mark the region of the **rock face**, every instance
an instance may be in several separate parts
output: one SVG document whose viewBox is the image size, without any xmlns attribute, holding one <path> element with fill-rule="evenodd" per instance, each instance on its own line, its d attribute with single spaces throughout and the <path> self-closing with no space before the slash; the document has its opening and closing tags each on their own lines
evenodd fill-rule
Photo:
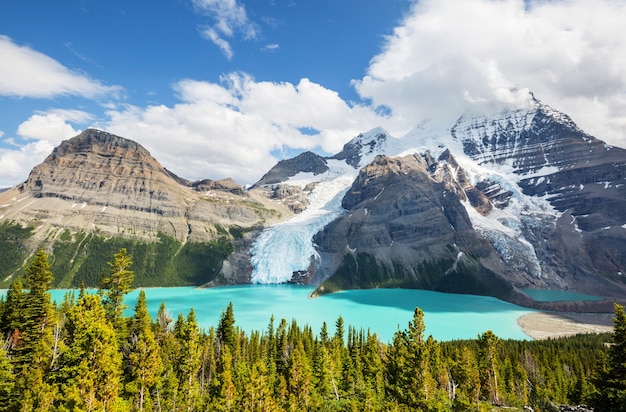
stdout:
<svg viewBox="0 0 626 412">
<path fill-rule="evenodd" d="M 326 160 L 322 157 L 309 151 L 307 151 L 293 158 L 280 161 L 257 182 L 253 187 L 266 186 L 280 183 L 285 181 L 299 173 L 312 173 L 316 175 L 324 172 L 328 170 L 328 166 L 326 164 Z"/>
<path fill-rule="evenodd" d="M 453 168 L 455 163 L 448 152 L 436 160 L 428 153 L 399 157 L 377 156 L 372 163 L 363 168 L 343 200 L 343 207 L 350 211 L 326 227 L 314 240 L 319 247 L 321 265 L 313 281 L 319 282 L 328 277 L 324 288 L 399 287 L 421 288 L 453 292 L 509 296 L 512 289 L 502 277 L 481 262 L 497 254 L 490 244 L 475 233 L 465 208 L 460 201 L 466 201 L 465 191 L 476 190 L 468 184 L 464 173 Z"/>
<path fill-rule="evenodd" d="M 188 182 L 162 167 L 145 148 L 133 141 L 98 130 L 88 129 L 79 135 L 61 143 L 43 163 L 35 167 L 26 181 L 12 190 L 0 193 L 3 219 L 36 226 L 39 238 L 50 236 L 51 228 L 67 229 L 89 233 L 95 231 L 106 236 L 117 236 L 156 241 L 158 233 L 164 233 L 182 242 L 203 242 L 223 235 L 221 227 L 257 227 L 289 215 L 289 210 L 254 192 L 248 192 L 231 180 Z"/>
<path fill-rule="evenodd" d="M 535 101 L 533 108 L 510 113 L 497 119 L 480 118 L 460 119 L 451 131 L 452 136 L 462 142 L 464 152 L 480 165 L 487 167 L 507 165 L 512 173 L 519 175 L 518 187 L 529 197 L 546 199 L 557 213 L 545 226 L 546 219 L 522 219 L 524 237 L 531 243 L 539 258 L 543 276 L 530 284 L 539 287 L 575 288 L 606 295 L 613 287 L 618 294 L 623 294 L 626 270 L 626 188 L 623 183 L 626 176 L 626 150 L 610 146 L 580 130 L 569 117 Z"/>
<path fill-rule="evenodd" d="M 344 145 L 343 149 L 331 159 L 343 160 L 348 164 L 356 168 L 361 162 L 362 158 L 376 152 L 383 150 L 382 148 L 387 139 L 387 134 L 383 129 L 379 128 L 370 132 L 366 139 L 364 134 L 360 134 Z"/>
</svg>

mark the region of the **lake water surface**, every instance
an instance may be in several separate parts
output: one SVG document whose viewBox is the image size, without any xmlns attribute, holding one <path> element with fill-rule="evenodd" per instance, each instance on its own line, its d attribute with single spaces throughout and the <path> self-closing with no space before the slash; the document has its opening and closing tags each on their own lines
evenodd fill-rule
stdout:
<svg viewBox="0 0 626 412">
<path fill-rule="evenodd" d="M 532 289 L 523 289 L 524 292 L 536 301 L 545 301 L 549 302 L 560 301 L 584 301 L 588 300 L 593 301 L 602 300 L 603 297 L 592 295 L 568 291 L 558 290 Z"/>
<path fill-rule="evenodd" d="M 290 323 L 293 318 L 302 326 L 308 323 L 318 335 L 324 320 L 328 326 L 329 333 L 334 333 L 335 322 L 340 315 L 346 327 L 350 325 L 376 333 L 382 341 L 389 342 L 398 328 L 405 329 L 412 319 L 415 306 L 421 307 L 425 314 L 426 336 L 431 335 L 437 340 L 472 339 L 490 329 L 500 338 L 529 339 L 516 322 L 519 317 L 532 311 L 491 297 L 451 294 L 409 289 L 381 289 L 344 291 L 316 298 L 307 297 L 315 288 L 308 286 L 282 284 L 278 285 L 242 285 L 203 289 L 189 287 L 145 289 L 151 316 L 155 317 L 160 303 L 164 301 L 169 312 L 176 318 L 180 312 L 186 316 L 193 306 L 200 326 L 206 329 L 217 324 L 223 310 L 232 301 L 237 326 L 248 332 L 252 330 L 266 330 L 271 316 L 275 316 L 275 327 L 283 317 Z M 127 314 L 131 315 L 139 292 L 136 290 L 127 295 L 125 302 L 130 307 Z M 53 299 L 60 303 L 66 291 L 52 290 Z"/>
</svg>

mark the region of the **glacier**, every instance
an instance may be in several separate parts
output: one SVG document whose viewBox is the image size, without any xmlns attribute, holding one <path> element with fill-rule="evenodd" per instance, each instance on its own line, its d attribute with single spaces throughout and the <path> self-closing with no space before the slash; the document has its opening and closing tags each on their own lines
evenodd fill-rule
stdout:
<svg viewBox="0 0 626 412">
<path fill-rule="evenodd" d="M 341 206 L 343 197 L 352 184 L 359 171 L 342 161 L 329 159 L 327 163 L 329 170 L 321 174 L 301 173 L 289 179 L 286 183 L 303 187 L 311 183 L 317 184 L 308 197 L 309 204 L 304 211 L 290 219 L 265 229 L 255 241 L 251 249 L 251 261 L 253 268 L 251 279 L 252 283 L 265 284 L 284 283 L 290 281 L 294 272 L 307 271 L 313 259 L 318 256 L 313 243 L 313 236 L 345 211 Z"/>
</svg>

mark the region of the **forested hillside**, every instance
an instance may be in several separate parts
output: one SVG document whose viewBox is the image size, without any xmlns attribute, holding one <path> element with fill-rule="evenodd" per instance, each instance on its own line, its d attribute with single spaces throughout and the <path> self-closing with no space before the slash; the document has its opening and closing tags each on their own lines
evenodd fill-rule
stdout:
<svg viewBox="0 0 626 412">
<path fill-rule="evenodd" d="M 192 310 L 174 320 L 162 304 L 156 319 L 151 319 L 147 311 L 145 293 L 141 292 L 132 316 L 124 316 L 124 295 L 130 290 L 134 276 L 130 255 L 123 248 L 108 265 L 98 294 L 69 294 L 59 306 L 52 304 L 48 290 L 54 283 L 47 254 L 40 250 L 26 267 L 25 284 L 16 279 L 0 306 L 0 328 L 5 341 L 0 353 L 0 411 L 57 411 L 280 411 L 284 410 L 357 411 L 419 410 L 430 411 L 483 411 L 505 406 L 517 411 L 529 405 L 535 411 L 557 410 L 559 404 L 594 404 L 597 411 L 626 411 L 626 318 L 623 307 L 615 305 L 615 332 L 611 335 L 589 335 L 546 341 L 503 341 L 488 330 L 472 341 L 439 342 L 424 335 L 423 311 L 416 307 L 413 320 L 388 343 L 380 342 L 375 334 L 351 328 L 338 317 L 331 332 L 325 323 L 320 332 L 287 320 L 270 319 L 266 330 L 246 334 L 237 328 L 235 310 L 231 304 L 224 310 L 216 327 L 201 331 Z"/>
</svg>

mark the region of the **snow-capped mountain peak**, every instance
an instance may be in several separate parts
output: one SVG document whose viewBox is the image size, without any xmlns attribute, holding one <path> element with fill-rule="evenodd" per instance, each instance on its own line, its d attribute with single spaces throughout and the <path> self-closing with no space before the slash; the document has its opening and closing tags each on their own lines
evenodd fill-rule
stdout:
<svg viewBox="0 0 626 412">
<path fill-rule="evenodd" d="M 324 173 L 297 173 L 283 183 L 315 188 L 309 194 L 309 207 L 300 215 L 265 230 L 252 247 L 254 270 L 252 280 L 260 283 L 289 281 L 293 273 L 308 272 L 315 284 L 326 285 L 327 277 L 335 287 L 379 287 L 383 285 L 408 285 L 469 293 L 484 293 L 519 302 L 525 299 L 519 295 L 512 296 L 510 286 L 566 288 L 609 294 L 615 289 L 614 281 L 626 272 L 626 184 L 626 151 L 608 146 L 580 130 L 568 116 L 543 104 L 531 94 L 527 105 L 513 110 L 496 111 L 490 114 L 467 114 L 448 124 L 425 121 L 400 138 L 393 137 L 380 127 L 358 135 L 345 144 L 341 152 L 324 160 Z M 451 282 L 443 280 L 453 272 L 460 277 Z M 471 274 L 459 271 L 458 267 L 473 268 Z M 280 246 L 280 259 L 272 251 Z M 602 258 L 610 249 L 611 259 Z M 277 270 L 278 261 L 284 268 Z"/>
</svg>

